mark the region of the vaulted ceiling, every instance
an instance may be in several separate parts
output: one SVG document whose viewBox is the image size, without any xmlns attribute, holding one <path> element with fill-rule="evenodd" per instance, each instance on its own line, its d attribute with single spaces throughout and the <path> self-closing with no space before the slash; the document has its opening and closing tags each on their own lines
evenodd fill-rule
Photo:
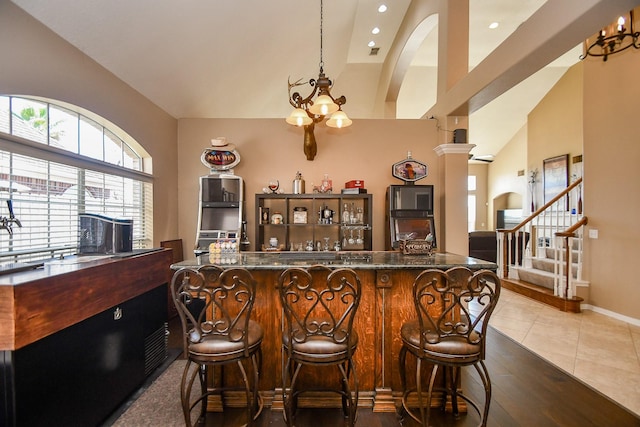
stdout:
<svg viewBox="0 0 640 427">
<path fill-rule="evenodd" d="M 174 117 L 179 118 L 285 118 L 290 111 L 287 95 L 287 80 L 317 78 L 320 58 L 320 0 L 194 0 L 172 1 L 142 0 L 82 0 L 11 0 L 16 4 Z M 323 39 L 323 58 L 325 72 L 334 82 L 334 94 L 346 96 L 348 101 L 344 108 L 352 119 L 381 118 L 374 105 L 379 94 L 381 74 L 389 64 L 389 53 L 414 43 L 415 50 L 397 96 L 396 118 L 422 118 L 436 102 L 438 22 L 435 16 L 427 17 L 415 28 L 409 28 L 412 37 L 403 38 L 397 34 L 407 31 L 407 23 L 419 4 L 427 4 L 430 0 L 386 0 L 388 10 L 382 14 L 376 10 L 383 0 L 324 0 Z M 591 32 L 582 30 L 562 51 L 568 53 L 469 115 L 470 143 L 476 144 L 475 155 L 496 154 L 523 125 L 529 112 L 581 53 L 579 42 Z M 545 5 L 545 0 L 469 0 L 469 67 L 472 71 L 497 47 L 512 35 Z M 613 19 L 618 11 L 613 10 L 610 16 L 602 16 L 602 4 L 608 1 L 621 10 L 634 0 L 563 0 L 564 4 L 584 5 L 586 21 L 594 33 L 600 25 Z M 376 42 L 377 54 L 372 56 L 368 41 Z M 491 22 L 499 22 L 497 29 L 488 29 Z M 370 33 L 375 26 L 381 28 L 378 35 Z M 561 32 L 563 28 L 547 28 L 549 32 Z"/>
</svg>

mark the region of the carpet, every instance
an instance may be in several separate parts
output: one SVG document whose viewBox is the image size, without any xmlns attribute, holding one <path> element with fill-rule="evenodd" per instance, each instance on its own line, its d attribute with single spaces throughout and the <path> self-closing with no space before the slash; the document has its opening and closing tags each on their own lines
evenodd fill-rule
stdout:
<svg viewBox="0 0 640 427">
<path fill-rule="evenodd" d="M 122 413 L 113 421 L 109 422 L 104 426 L 123 427 L 162 426 L 164 427 L 184 426 L 184 422 L 180 400 L 180 386 L 181 378 L 186 361 L 182 359 L 174 361 L 154 380 L 149 384 L 144 385 L 124 406 L 119 412 Z"/>
<path fill-rule="evenodd" d="M 150 375 L 142 386 L 105 421 L 100 427 L 125 427 L 160 426 L 165 427 L 184 426 L 184 419 L 182 415 L 182 407 L 180 403 L 180 383 L 186 360 L 178 358 L 183 351 L 171 348 L 163 364 Z"/>
</svg>

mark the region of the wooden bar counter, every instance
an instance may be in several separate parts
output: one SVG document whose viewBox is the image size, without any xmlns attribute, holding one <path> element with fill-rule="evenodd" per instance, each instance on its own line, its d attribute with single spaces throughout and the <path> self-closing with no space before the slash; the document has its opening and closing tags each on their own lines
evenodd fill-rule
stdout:
<svg viewBox="0 0 640 427">
<path fill-rule="evenodd" d="M 260 378 L 260 388 L 267 404 L 272 397 L 272 409 L 281 409 L 281 318 L 281 308 L 276 287 L 278 277 L 285 268 L 322 264 L 331 267 L 347 267 L 356 270 L 362 283 L 362 297 L 354 325 L 359 337 L 359 344 L 355 356 L 360 388 L 360 406 L 372 407 L 374 411 L 391 412 L 395 411 L 394 397 L 402 393 L 398 369 L 398 355 L 401 347 L 400 330 L 402 323 L 414 317 L 414 309 L 411 295 L 413 280 L 423 269 L 434 268 L 445 270 L 457 266 L 464 266 L 474 270 L 485 269 L 496 270 L 497 264 L 451 253 L 437 253 L 432 256 L 420 255 L 404 255 L 399 252 L 243 252 L 229 255 L 207 254 L 172 265 L 172 269 L 210 264 L 243 267 L 251 271 L 259 284 L 254 309 L 254 319 L 262 324 L 265 331 L 263 345 L 263 365 Z M 317 406 L 324 405 L 320 400 Z"/>
</svg>

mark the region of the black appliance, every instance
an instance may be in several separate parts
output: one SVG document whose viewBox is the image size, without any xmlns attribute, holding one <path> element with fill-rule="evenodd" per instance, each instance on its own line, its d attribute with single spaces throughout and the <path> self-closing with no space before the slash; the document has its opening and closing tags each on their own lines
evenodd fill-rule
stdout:
<svg viewBox="0 0 640 427">
<path fill-rule="evenodd" d="M 132 252 L 133 240 L 133 219 L 112 218 L 101 214 L 85 213 L 79 214 L 79 243 L 78 254 L 111 254 L 128 252 Z"/>
<path fill-rule="evenodd" d="M 213 174 L 200 177 L 200 186 L 198 220 L 196 243 L 194 250 L 196 255 L 213 252 L 222 253 L 229 253 L 238 252 L 240 248 L 240 240 L 244 215 L 244 183 L 241 177 L 231 174 Z"/>
<path fill-rule="evenodd" d="M 423 240 L 431 233 L 433 240 L 433 247 L 437 247 L 436 242 L 436 234 L 434 216 L 434 185 L 392 185 L 387 188 L 386 201 L 386 218 L 387 222 L 386 237 L 386 250 L 399 249 L 399 241 L 416 239 Z"/>
<path fill-rule="evenodd" d="M 71 426 L 100 426 L 145 380 L 167 358 L 167 286 L 162 285 L 69 327 L 17 350 L 0 351 L 0 425 L 9 427 L 32 426 L 64 427 Z"/>
</svg>

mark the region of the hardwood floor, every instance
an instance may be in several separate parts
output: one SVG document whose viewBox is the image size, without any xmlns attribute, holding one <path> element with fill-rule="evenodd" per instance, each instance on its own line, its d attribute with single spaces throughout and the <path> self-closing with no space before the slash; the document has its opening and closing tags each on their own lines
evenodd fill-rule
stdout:
<svg viewBox="0 0 640 427">
<path fill-rule="evenodd" d="M 522 427 L 564 426 L 569 427 L 640 426 L 640 418 L 603 395 L 562 371 L 506 336 L 489 326 L 486 364 L 491 376 L 493 397 L 487 426 Z M 303 409 L 297 413 L 296 426 L 336 426 L 345 424 L 339 409 Z M 374 413 L 369 409 L 359 409 L 357 425 L 375 427 L 407 426 L 411 427 L 419 425 L 409 418 L 401 420 L 393 413 Z M 456 420 L 451 414 L 435 409 L 432 418 L 434 426 L 477 426 L 478 416 L 472 411 Z M 230 410 L 223 414 L 209 414 L 205 426 L 235 426 L 243 423 L 243 411 Z M 470 396 L 482 402 L 483 391 L 475 372 L 468 367 L 462 381 L 463 387 Z M 265 408 L 255 425 L 262 427 L 271 426 L 286 426 L 281 413 Z"/>
</svg>

